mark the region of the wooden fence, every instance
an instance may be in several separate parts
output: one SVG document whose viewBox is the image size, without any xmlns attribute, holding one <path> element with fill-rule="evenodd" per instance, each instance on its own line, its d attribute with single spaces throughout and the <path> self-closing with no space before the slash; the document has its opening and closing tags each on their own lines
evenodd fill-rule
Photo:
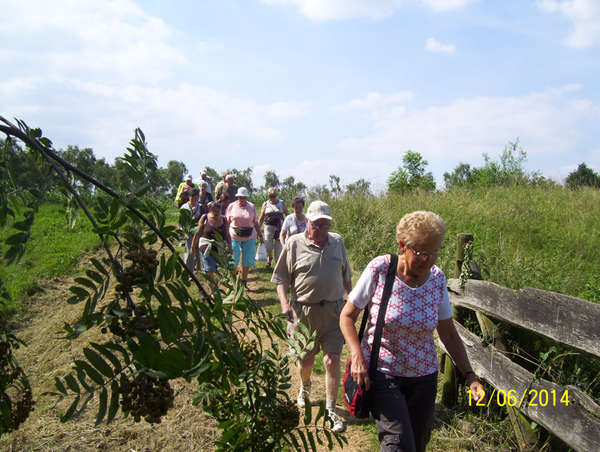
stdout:
<svg viewBox="0 0 600 452">
<path fill-rule="evenodd" d="M 502 345 L 500 337 L 485 340 L 472 333 L 456 322 L 472 365 L 477 375 L 494 387 L 485 397 L 484 405 L 495 404 L 508 406 L 514 425 L 519 424 L 513 412 L 520 412 L 558 437 L 575 450 L 583 452 L 600 451 L 600 407 L 586 394 L 574 386 L 562 386 L 538 377 L 514 362 L 509 351 Z M 600 305 L 560 294 L 528 288 L 516 291 L 485 281 L 469 280 L 461 291 L 459 279 L 448 279 L 450 300 L 454 307 L 467 308 L 476 311 L 480 323 L 487 317 L 527 330 L 558 344 L 600 359 Z M 537 447 L 531 437 L 523 436 L 517 433 L 521 448 L 525 450 L 533 450 Z"/>
</svg>

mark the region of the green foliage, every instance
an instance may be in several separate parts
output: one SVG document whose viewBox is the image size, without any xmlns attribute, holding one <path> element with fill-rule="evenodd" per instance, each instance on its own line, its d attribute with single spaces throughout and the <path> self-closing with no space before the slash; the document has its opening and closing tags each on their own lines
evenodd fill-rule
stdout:
<svg viewBox="0 0 600 452">
<path fill-rule="evenodd" d="M 60 404 L 67 404 L 60 421 L 67 422 L 87 409 L 91 399 L 98 399 L 96 425 L 115 420 L 120 412 L 137 420 L 157 424 L 173 405 L 174 394 L 169 381 L 178 378 L 196 382 L 198 392 L 193 401 L 221 422 L 222 436 L 214 441 L 218 451 L 280 450 L 290 447 L 316 451 L 316 444 L 344 444 L 345 438 L 331 431 L 325 419 L 324 404 L 315 420 L 307 409 L 302 426 L 298 409 L 288 396 L 290 365 L 314 344 L 314 338 L 301 336 L 290 344 L 297 348 L 297 353 L 285 354 L 279 343 L 288 341 L 283 318 L 264 310 L 245 294 L 241 280 L 233 276 L 227 256 L 217 256 L 224 276 L 219 291 L 213 286 L 211 297 L 191 270 L 187 269 L 172 243 L 179 242 L 179 231 L 166 221 L 165 211 L 150 198 L 152 176 L 157 169 L 156 157 L 148 151 L 143 134 L 139 129 L 120 162 L 127 180 L 122 180 L 126 195 L 121 195 L 102 185 L 54 153 L 38 129 L 29 129 L 23 122 L 18 129 L 3 119 L 0 130 L 23 141 L 46 158 L 89 219 L 103 244 L 115 243 L 116 249 L 105 246 L 106 257 L 91 259 L 91 265 L 69 290 L 72 295 L 65 302 L 82 307 L 80 320 L 65 325 L 65 339 L 83 338 L 90 329 L 98 330 L 102 338 L 83 347 L 80 358 L 73 361 L 73 372 L 56 380 L 56 392 L 52 393 Z M 5 241 L 5 259 L 16 263 L 23 254 L 35 216 L 36 203 L 44 195 L 32 189 L 28 191 L 32 201 L 24 212 L 25 220 L 12 222 L 18 232 Z M 107 194 L 98 199 L 92 214 L 64 173 L 66 169 Z M 7 392 L 0 394 L 4 429 L 15 428 L 20 418 L 11 411 Z M 17 216 L 11 209 L 9 176 L 1 181 L 5 218 Z M 117 283 L 114 291 L 109 289 L 113 280 Z"/>
<path fill-rule="evenodd" d="M 524 164 L 527 160 L 527 153 L 519 146 L 519 138 L 514 142 L 510 142 L 505 147 L 499 161 L 493 161 L 486 152 L 483 155 L 485 164 L 482 167 L 476 168 L 467 163 L 460 162 L 452 173 L 445 172 L 443 176 L 446 189 L 449 190 L 459 188 L 487 188 L 500 185 L 509 186 L 517 185 L 550 186 L 556 184 L 542 176 L 537 172 L 529 173 L 524 169 Z"/>
<path fill-rule="evenodd" d="M 264 176 L 265 181 L 264 185 L 264 189 L 265 193 L 270 187 L 278 188 L 282 185 L 281 184 L 277 175 L 275 171 L 267 171 Z"/>
<path fill-rule="evenodd" d="M 591 187 L 596 188 L 600 188 L 600 176 L 594 170 L 590 168 L 584 163 L 579 165 L 577 170 L 570 173 L 567 177 L 565 181 L 565 185 L 570 188 Z"/>
<path fill-rule="evenodd" d="M 420 153 L 413 151 L 409 149 L 403 157 L 403 166 L 398 168 L 388 179 L 388 193 L 403 194 L 413 190 L 419 189 L 428 192 L 434 191 L 436 187 L 435 180 L 432 172 L 425 172 L 426 168 L 430 163 L 422 157 Z"/>
</svg>

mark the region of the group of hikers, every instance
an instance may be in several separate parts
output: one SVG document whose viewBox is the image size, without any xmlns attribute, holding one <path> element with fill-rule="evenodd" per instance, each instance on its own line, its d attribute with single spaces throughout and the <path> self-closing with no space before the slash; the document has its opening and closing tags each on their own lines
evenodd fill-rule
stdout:
<svg viewBox="0 0 600 452">
<path fill-rule="evenodd" d="M 233 176 L 224 174 L 223 179 L 216 187 L 203 171 L 199 188 L 181 189 L 188 192 L 188 199 L 178 193 L 178 206 L 197 212 L 199 230 L 186 242 L 186 266 L 195 269 L 194 256 L 200 255 L 204 270 L 218 283 L 218 265 L 213 253 L 232 253 L 235 273 L 241 265 L 241 279 L 246 289 L 249 271 L 255 264 L 256 239 L 265 246 L 267 253 L 266 267 L 274 266 L 271 282 L 275 283 L 283 314 L 287 316 L 287 336 L 294 338 L 301 322 L 317 335 L 314 348 L 297 363 L 301 381 L 297 401 L 299 408 L 310 408 L 311 376 L 316 355 L 322 350 L 325 369 L 326 407 L 332 430 L 343 433 L 347 423 L 337 410 L 338 391 L 341 379 L 340 357 L 345 342 L 351 353 L 350 375 L 370 394 L 370 411 L 377 425 L 381 451 L 424 452 L 432 431 L 439 366 L 434 338 L 435 331 L 465 379 L 473 398 L 478 401 L 483 388 L 469 362 L 463 343 L 454 326 L 445 275 L 435 264 L 446 230 L 443 219 L 433 212 L 417 211 L 403 215 L 395 230 L 399 253 L 375 257 L 367 266 L 353 289 L 352 274 L 343 238 L 330 230 L 332 218 L 330 207 L 323 201 L 312 201 L 304 215 L 305 201 L 299 197 L 293 198 L 291 214 L 275 188 L 271 188 L 259 214 L 248 198 L 248 189 L 235 185 Z M 363 309 L 367 311 L 365 334 L 360 339 L 355 324 Z M 201 196 L 212 193 L 216 195 L 201 208 Z M 391 290 L 383 294 L 387 277 L 394 278 Z M 183 184 L 189 187 L 192 182 L 189 174 Z M 380 350 L 372 356 L 374 341 Z M 379 310 L 384 309 L 378 329 Z M 219 249 L 218 243 L 224 243 L 227 249 Z M 217 233 L 224 241 L 215 241 Z"/>
</svg>

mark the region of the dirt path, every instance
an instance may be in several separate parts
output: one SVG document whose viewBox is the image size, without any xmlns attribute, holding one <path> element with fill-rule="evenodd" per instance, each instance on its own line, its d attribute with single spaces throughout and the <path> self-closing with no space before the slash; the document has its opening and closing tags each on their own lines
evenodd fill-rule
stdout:
<svg viewBox="0 0 600 452">
<path fill-rule="evenodd" d="M 72 359 L 79 359 L 83 344 L 100 339 L 99 334 L 92 331 L 75 341 L 58 340 L 65 322 L 71 323 L 76 320 L 80 307 L 67 305 L 65 301 L 69 296 L 68 288 L 72 283 L 72 279 L 64 277 L 45 282 L 43 292 L 31 299 L 22 318 L 16 320 L 12 330 L 29 345 L 16 351 L 17 359 L 30 377 L 36 402 L 35 410 L 19 431 L 4 436 L 0 441 L 0 451 L 128 451 L 145 452 L 164 451 L 169 452 L 211 450 L 210 441 L 217 434 L 216 423 L 191 404 L 195 386 L 184 381 L 176 381 L 173 385 L 178 392 L 174 407 L 160 424 L 135 423 L 131 418 L 127 419 L 120 417 L 108 426 L 104 423 L 94 428 L 95 401 L 90 402 L 89 409 L 76 420 L 65 424 L 60 423 L 59 416 L 67 407 L 65 403 L 55 405 L 55 398 L 43 394 L 54 391 L 54 378 L 66 375 L 70 371 Z M 268 282 L 267 268 L 255 269 L 250 278 L 250 296 L 264 304 L 272 303 L 275 298 L 275 286 Z M 371 434 L 366 436 L 362 422 L 350 420 L 347 433 L 349 444 L 344 451 L 364 451 L 379 450 L 370 441 Z M 316 375 L 314 379 L 313 400 L 318 401 L 324 397 L 324 377 Z M 295 371 L 290 396 L 295 399 L 299 384 Z M 348 417 L 347 411 L 338 405 L 342 416 Z"/>
</svg>

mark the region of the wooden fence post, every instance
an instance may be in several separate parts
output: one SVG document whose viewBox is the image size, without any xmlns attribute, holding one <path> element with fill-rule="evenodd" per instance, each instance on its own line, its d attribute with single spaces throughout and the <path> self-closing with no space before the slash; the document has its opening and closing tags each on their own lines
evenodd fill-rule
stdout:
<svg viewBox="0 0 600 452">
<path fill-rule="evenodd" d="M 459 375 L 451 358 L 447 356 L 444 356 L 442 361 L 443 367 L 443 379 L 441 403 L 446 406 L 450 407 L 456 405 L 458 398 L 458 383 L 457 378 Z M 458 237 L 456 253 L 456 258 L 454 270 L 454 278 L 459 278 L 461 273 L 462 265 L 464 258 L 464 253 L 465 245 L 470 242 L 473 242 L 474 238 L 473 234 L 467 233 L 459 233 Z M 453 307 L 454 319 L 458 320 L 459 314 L 456 308 Z"/>
<path fill-rule="evenodd" d="M 520 449 L 533 452 L 540 450 L 537 445 L 538 439 L 538 435 L 532 431 L 529 421 L 514 407 L 507 406 L 508 414 L 514 429 Z M 456 405 L 458 392 L 457 385 L 459 375 L 450 357 L 444 356 L 443 362 L 444 370 L 444 374 L 442 392 L 442 403 L 447 406 Z M 506 354 L 509 350 L 507 345 L 494 322 L 484 315 L 476 311 L 477 318 L 485 338 L 491 341 L 495 348 Z M 462 272 L 462 267 L 465 257 L 465 246 L 469 243 L 474 241 L 474 234 L 466 233 L 458 234 L 455 266 L 454 269 L 454 278 L 459 279 Z M 458 315 L 458 311 L 453 306 L 454 318 L 457 319 Z"/>
</svg>

